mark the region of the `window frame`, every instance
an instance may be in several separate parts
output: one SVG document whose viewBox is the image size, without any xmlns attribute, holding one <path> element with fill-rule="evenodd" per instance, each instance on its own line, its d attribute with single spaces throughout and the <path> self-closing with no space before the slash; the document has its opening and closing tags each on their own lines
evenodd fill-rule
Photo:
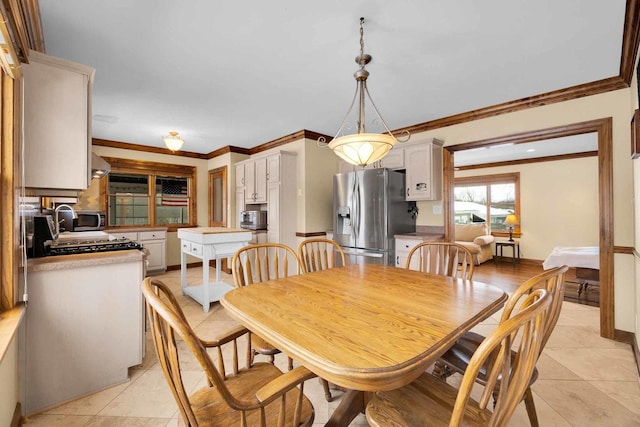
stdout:
<svg viewBox="0 0 640 427">
<path fill-rule="evenodd" d="M 126 174 L 146 175 L 148 177 L 149 217 L 149 225 L 119 225 L 109 224 L 108 214 L 106 219 L 108 228 L 116 229 L 135 228 L 148 228 L 167 227 L 168 231 L 175 231 L 180 228 L 197 226 L 197 205 L 196 194 L 197 170 L 196 166 L 179 165 L 147 161 L 107 157 L 103 157 L 111 166 L 111 172 Z M 156 178 L 163 177 L 186 178 L 188 183 L 189 215 L 189 222 L 185 224 L 156 224 L 156 208 L 155 204 L 156 196 Z M 109 207 L 108 194 L 108 175 L 101 180 L 100 189 L 100 209 L 107 212 Z"/>
<path fill-rule="evenodd" d="M 487 186 L 487 192 L 487 218 L 490 217 L 489 209 L 490 205 L 491 195 L 490 189 L 492 184 L 509 184 L 513 183 L 515 186 L 515 214 L 521 223 L 522 221 L 520 197 L 520 172 L 511 173 L 484 175 L 461 177 L 454 177 L 454 188 L 460 186 Z M 499 237 L 508 237 L 510 232 L 501 230 L 497 231 L 491 230 L 491 235 Z M 514 237 L 521 237 L 521 224 L 519 224 L 514 227 L 513 233 Z"/>
</svg>

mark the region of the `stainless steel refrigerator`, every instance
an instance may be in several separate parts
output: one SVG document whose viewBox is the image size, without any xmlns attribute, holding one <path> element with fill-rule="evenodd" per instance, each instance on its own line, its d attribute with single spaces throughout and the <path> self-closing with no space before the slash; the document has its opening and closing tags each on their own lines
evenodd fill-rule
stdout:
<svg viewBox="0 0 640 427">
<path fill-rule="evenodd" d="M 348 258 L 348 263 L 373 263 L 394 265 L 395 242 L 394 235 L 415 232 L 415 202 L 407 202 L 404 195 L 405 183 L 405 173 L 383 169 L 368 169 L 352 172 L 335 174 L 334 179 L 334 200 L 333 204 L 334 214 L 333 227 L 334 239 L 343 249 Z"/>
</svg>

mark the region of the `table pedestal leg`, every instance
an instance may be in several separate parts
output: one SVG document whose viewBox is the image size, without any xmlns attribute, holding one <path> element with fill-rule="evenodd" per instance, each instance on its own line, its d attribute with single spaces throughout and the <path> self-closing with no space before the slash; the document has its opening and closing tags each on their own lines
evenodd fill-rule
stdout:
<svg viewBox="0 0 640 427">
<path fill-rule="evenodd" d="M 348 390 L 343 396 L 338 406 L 332 414 L 325 427 L 340 427 L 347 426 L 361 413 L 365 411 L 365 392 L 354 390 Z"/>
</svg>

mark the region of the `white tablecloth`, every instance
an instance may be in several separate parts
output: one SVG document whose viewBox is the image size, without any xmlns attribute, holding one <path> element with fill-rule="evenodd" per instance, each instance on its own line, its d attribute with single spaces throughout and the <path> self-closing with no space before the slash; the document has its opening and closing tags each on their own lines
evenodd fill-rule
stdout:
<svg viewBox="0 0 640 427">
<path fill-rule="evenodd" d="M 599 269 L 599 247 L 556 247 L 543 263 L 543 268 L 546 270 L 564 265 L 571 267 L 579 267 L 584 268 Z"/>
</svg>

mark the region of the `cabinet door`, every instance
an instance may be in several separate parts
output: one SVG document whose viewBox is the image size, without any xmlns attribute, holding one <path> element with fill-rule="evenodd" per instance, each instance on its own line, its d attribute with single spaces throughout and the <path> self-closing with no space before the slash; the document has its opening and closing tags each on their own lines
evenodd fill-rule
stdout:
<svg viewBox="0 0 640 427">
<path fill-rule="evenodd" d="M 142 242 L 144 246 L 149 252 L 147 259 L 148 263 L 147 268 L 148 271 L 162 270 L 166 270 L 166 247 L 165 240 L 154 240 Z"/>
<path fill-rule="evenodd" d="M 262 158 L 255 161 L 255 187 L 254 185 L 255 193 L 254 202 L 259 203 L 263 203 L 267 201 L 267 158 Z"/>
<path fill-rule="evenodd" d="M 235 177 L 236 187 L 244 187 L 245 185 L 245 165 L 244 163 L 242 164 L 237 164 L 236 167 L 236 175 Z"/>
<path fill-rule="evenodd" d="M 25 187 L 73 190 L 87 190 L 90 181 L 91 137 L 91 92 L 94 69 L 36 52 L 32 53 L 29 64 L 22 64 L 24 93 L 24 151 Z"/>
<path fill-rule="evenodd" d="M 421 200 L 430 200 L 432 196 L 431 163 L 431 152 L 429 144 L 421 144 L 416 146 L 405 149 L 406 165 L 406 200 L 410 201 Z"/>
<path fill-rule="evenodd" d="M 241 217 L 240 219 L 241 212 L 245 210 L 245 188 L 241 187 L 242 188 L 237 188 L 236 193 L 236 202 L 235 221 L 234 223 L 236 228 L 240 228 Z"/>
<path fill-rule="evenodd" d="M 256 198 L 255 183 L 255 162 L 248 162 L 244 164 L 245 168 L 245 199 L 246 203 L 254 203 Z"/>
<path fill-rule="evenodd" d="M 273 155 L 275 156 L 270 156 L 266 159 L 267 163 L 266 168 L 267 166 L 266 176 L 268 183 L 280 182 L 280 155 Z"/>
<path fill-rule="evenodd" d="M 396 247 L 395 251 L 396 255 L 395 264 L 396 267 L 405 268 L 409 253 L 413 248 L 421 242 L 420 240 L 396 238 L 395 243 L 396 243 Z M 410 265 L 410 269 L 419 270 L 419 263 L 417 257 L 414 257 Z"/>
<path fill-rule="evenodd" d="M 280 236 L 279 223 L 280 211 L 279 213 L 280 202 L 279 198 L 280 194 L 280 185 L 268 185 L 268 201 L 267 214 L 268 228 L 267 239 L 269 243 L 280 243 Z"/>
</svg>

